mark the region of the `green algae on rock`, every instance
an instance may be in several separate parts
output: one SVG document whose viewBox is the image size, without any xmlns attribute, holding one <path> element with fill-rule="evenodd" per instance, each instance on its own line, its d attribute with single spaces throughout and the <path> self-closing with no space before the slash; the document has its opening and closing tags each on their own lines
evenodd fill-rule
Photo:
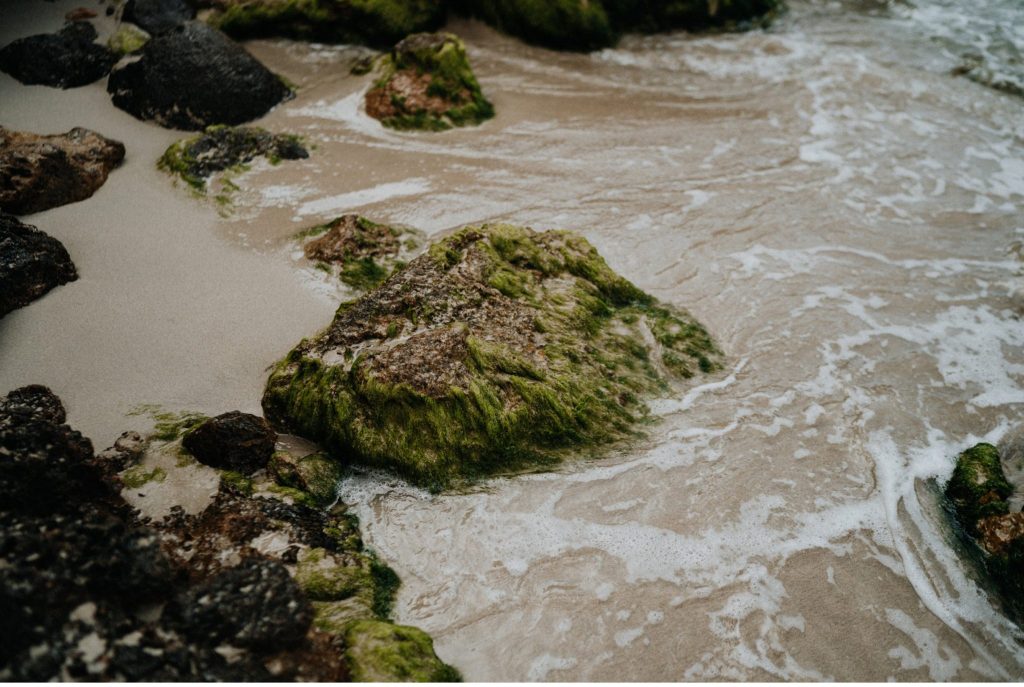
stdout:
<svg viewBox="0 0 1024 687">
<path fill-rule="evenodd" d="M 965 529 L 972 534 L 976 533 L 977 522 L 982 518 L 994 515 L 1002 515 L 1008 513 L 1008 506 L 1005 500 L 1012 494 L 1013 488 L 1005 478 L 996 447 L 986 443 L 980 443 L 962 453 L 958 457 L 955 469 L 946 487 L 945 494 L 954 506 L 959 521 Z"/>
<path fill-rule="evenodd" d="M 438 0 L 212 0 L 213 11 L 207 18 L 208 23 L 237 38 L 277 36 L 336 43 L 353 43 L 381 47 L 389 46 L 411 33 L 436 29 L 444 22 L 446 13 L 445 2 Z"/>
<path fill-rule="evenodd" d="M 494 116 L 494 106 L 485 98 L 469 64 L 464 45 L 459 38 L 451 34 L 421 34 L 412 35 L 399 42 L 390 52 L 378 61 L 379 76 L 365 97 L 366 112 L 387 127 L 403 130 L 445 130 L 453 127 L 478 124 Z"/>
<path fill-rule="evenodd" d="M 381 224 L 357 215 L 345 215 L 329 222 L 300 232 L 297 238 L 308 241 L 304 247 L 305 257 L 319 265 L 324 265 L 329 273 L 334 274 L 337 266 L 337 275 L 340 280 L 354 289 L 365 290 L 378 286 L 397 268 L 402 266 L 421 249 L 425 241 L 424 234 L 414 228 Z"/>
<path fill-rule="evenodd" d="M 151 37 L 149 33 L 138 27 L 133 24 L 127 23 L 123 23 L 109 39 L 107 45 L 112 52 L 122 55 L 133 53 L 141 49 Z"/>
<path fill-rule="evenodd" d="M 380 621 L 361 620 L 349 623 L 344 634 L 346 647 L 345 655 L 354 680 L 361 682 L 376 682 L 394 680 L 413 682 L 457 682 L 462 680 L 458 671 L 440 661 L 434 652 L 432 639 L 421 630 L 413 627 L 396 625 Z"/>
<path fill-rule="evenodd" d="M 237 168 L 262 155 L 274 163 L 284 159 L 291 160 L 308 158 L 308 152 L 298 136 L 287 134 L 273 134 L 259 127 L 214 125 L 206 128 L 203 134 L 178 141 L 168 148 L 158 162 L 158 168 L 178 176 L 192 188 L 203 193 L 207 179 L 214 173 Z"/>
<path fill-rule="evenodd" d="M 706 330 L 686 313 L 661 304 L 612 271 L 586 239 L 565 231 L 538 232 L 505 224 L 466 228 L 437 243 L 369 294 L 340 306 L 332 324 L 314 339 L 302 341 L 271 373 L 262 402 L 267 419 L 290 432 L 321 442 L 332 454 L 348 462 L 393 470 L 415 483 L 439 489 L 482 476 L 553 465 L 570 450 L 631 436 L 648 409 L 640 397 L 668 389 L 668 381 L 718 369 L 720 353 Z"/>
</svg>

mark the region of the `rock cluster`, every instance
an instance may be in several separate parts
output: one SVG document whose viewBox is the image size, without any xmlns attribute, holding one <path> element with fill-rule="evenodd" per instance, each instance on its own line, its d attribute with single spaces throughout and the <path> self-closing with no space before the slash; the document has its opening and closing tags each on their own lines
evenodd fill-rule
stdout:
<svg viewBox="0 0 1024 687">
<path fill-rule="evenodd" d="M 34 227 L 24 224 L 14 217 L 0 211 L 0 318 L 17 308 L 25 306 L 57 286 L 78 279 L 77 271 L 67 251 L 60 242 Z"/>
<path fill-rule="evenodd" d="M 13 214 L 30 214 L 88 198 L 105 183 L 110 172 L 120 164 L 125 156 L 124 144 L 78 126 L 65 134 L 45 135 L 13 131 L 0 127 L 0 209 Z"/>
<path fill-rule="evenodd" d="M 94 82 L 109 73 L 119 57 L 105 46 L 95 43 L 97 36 L 96 28 L 86 22 L 71 22 L 56 34 L 40 34 L 19 39 L 0 49 L 0 70 L 9 74 L 22 83 L 30 85 L 44 85 L 66 89 L 83 86 Z"/>
<path fill-rule="evenodd" d="M 455 35 L 419 33 L 403 39 L 378 64 L 379 76 L 365 97 L 366 112 L 386 126 L 397 129 L 445 130 L 453 127 L 480 123 L 494 116 L 493 106 L 484 96 L 470 66 L 463 43 Z"/>
<path fill-rule="evenodd" d="M 418 484 L 440 489 L 467 478 L 553 463 L 568 449 L 627 436 L 646 408 L 640 397 L 666 388 L 667 382 L 718 368 L 719 352 L 706 331 L 685 313 L 662 305 L 613 272 L 585 239 L 567 232 L 536 232 L 503 224 L 465 229 L 437 243 L 361 299 L 340 305 L 333 323 L 316 338 L 302 341 L 272 372 L 263 397 L 265 415 L 283 429 L 316 440 L 344 461 L 392 469 Z"/>
</svg>

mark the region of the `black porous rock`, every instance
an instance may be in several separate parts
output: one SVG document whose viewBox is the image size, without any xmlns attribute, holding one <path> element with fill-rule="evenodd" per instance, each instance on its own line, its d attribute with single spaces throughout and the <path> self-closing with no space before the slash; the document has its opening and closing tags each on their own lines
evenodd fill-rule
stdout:
<svg viewBox="0 0 1024 687">
<path fill-rule="evenodd" d="M 184 0 L 128 0 L 122 16 L 123 20 L 133 23 L 152 35 L 158 35 L 171 30 L 194 17 L 196 11 Z"/>
<path fill-rule="evenodd" d="M 190 21 L 148 41 L 142 50 L 140 58 L 113 71 L 106 86 L 116 106 L 143 120 L 152 120 L 164 127 L 187 130 L 199 130 L 213 124 L 237 125 L 260 117 L 293 93 L 281 80 L 240 46 L 215 29 L 196 21 Z"/>
<path fill-rule="evenodd" d="M 77 279 L 77 271 L 67 251 L 59 241 L 34 227 L 23 223 L 14 217 L 0 211 L 0 318 L 17 308 L 27 305 L 57 286 Z"/>
<path fill-rule="evenodd" d="M 22 83 L 29 85 L 43 85 L 65 89 L 87 85 L 105 76 L 117 61 L 118 57 L 105 46 L 95 43 L 97 36 L 96 28 L 86 22 L 68 23 L 59 33 L 34 35 L 16 40 L 0 50 L 0 71 L 6 72 Z"/>
<path fill-rule="evenodd" d="M 250 474 L 265 467 L 274 451 L 277 435 L 266 420 L 254 415 L 233 411 L 210 419 L 185 436 L 182 445 L 201 462 L 210 466 Z"/>
</svg>

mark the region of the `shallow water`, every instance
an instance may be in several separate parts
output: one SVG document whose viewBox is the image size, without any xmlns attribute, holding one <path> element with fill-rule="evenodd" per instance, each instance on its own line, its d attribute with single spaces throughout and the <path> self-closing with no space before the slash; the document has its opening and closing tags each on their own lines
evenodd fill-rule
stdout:
<svg viewBox="0 0 1024 687">
<path fill-rule="evenodd" d="M 478 77 L 499 114 L 480 128 L 432 135 L 387 132 L 360 112 L 359 101 L 368 79 L 347 76 L 350 49 L 277 41 L 251 42 L 253 53 L 300 86 L 298 97 L 265 117 L 263 125 L 306 135 L 317 146 L 308 162 L 256 166 L 240 178 L 234 216 L 220 220 L 216 203 L 191 198 L 151 167 L 174 134 L 137 122 L 110 106 L 100 84 L 65 93 L 21 86 L 0 75 L 0 123 L 42 131 L 86 125 L 129 144 L 129 160 L 93 199 L 29 218 L 66 243 L 84 277 L 0 322 L 0 387 L 44 381 L 69 401 L 70 421 L 103 444 L 136 422 L 123 413 L 140 401 L 210 411 L 257 408 L 266 365 L 327 322 L 340 294 L 297 257 L 289 237 L 303 227 L 351 210 L 436 233 L 468 223 L 499 220 L 582 231 L 621 273 L 663 300 L 687 307 L 712 331 L 729 357 L 728 368 L 651 404 L 662 419 L 641 442 L 588 456 L 554 473 L 493 481 L 470 493 L 433 496 L 376 475 L 352 477 L 342 485 L 344 500 L 357 503 L 368 541 L 403 577 L 396 618 L 432 632 L 440 655 L 474 680 L 897 679 L 1024 679 L 1021 633 L 999 614 L 959 557 L 929 480 L 948 477 L 956 452 L 980 439 L 995 441 L 1024 418 L 1024 298 L 1015 247 L 1024 237 L 1024 101 L 948 73 L 984 34 L 975 17 L 949 0 L 908 4 L 799 2 L 771 31 L 737 35 L 630 37 L 614 50 L 571 56 L 528 47 L 469 22 L 450 27 L 466 39 Z M 988 3 L 1012 20 L 1014 0 Z M 931 16 L 958 12 L 964 27 Z M 0 38 L 28 33 L 6 25 Z"/>
</svg>

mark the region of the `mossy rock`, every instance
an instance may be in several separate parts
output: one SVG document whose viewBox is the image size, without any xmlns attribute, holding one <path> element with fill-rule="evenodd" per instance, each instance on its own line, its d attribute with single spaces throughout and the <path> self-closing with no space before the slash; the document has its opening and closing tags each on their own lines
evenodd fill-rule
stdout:
<svg viewBox="0 0 1024 687">
<path fill-rule="evenodd" d="M 264 156 L 275 164 L 281 160 L 306 159 L 309 155 L 300 138 L 289 134 L 273 134 L 259 127 L 214 125 L 206 128 L 202 134 L 175 142 L 167 149 L 158 162 L 158 168 L 179 177 L 194 189 L 201 192 L 205 190 L 207 179 L 214 173 L 229 170 L 235 170 L 259 156 Z"/>
<path fill-rule="evenodd" d="M 446 14 L 445 3 L 441 0 L 213 0 L 214 11 L 208 16 L 208 23 L 237 38 L 281 36 L 326 42 L 363 44 L 381 48 L 390 46 L 410 33 L 433 30 L 443 24 Z"/>
<path fill-rule="evenodd" d="M 586 239 L 566 231 L 537 232 L 507 224 L 467 228 L 437 243 L 369 294 L 340 306 L 333 323 L 316 338 L 302 341 L 271 373 L 262 402 L 267 417 L 283 429 L 318 441 L 339 460 L 396 471 L 418 485 L 441 489 L 482 476 L 551 466 L 575 449 L 633 436 L 648 410 L 641 397 L 667 391 L 669 382 L 720 368 L 720 353 L 706 330 L 684 311 L 662 305 L 611 270 Z"/>
<path fill-rule="evenodd" d="M 457 670 L 443 663 L 435 654 L 431 637 L 419 629 L 375 620 L 361 620 L 352 622 L 346 627 L 344 638 L 346 646 L 345 655 L 353 680 L 361 682 L 391 682 L 396 681 L 419 682 L 460 682 L 461 677 Z"/>
<path fill-rule="evenodd" d="M 109 49 L 114 52 L 121 55 L 133 53 L 141 49 L 150 38 L 150 34 L 133 24 L 123 23 L 109 39 L 107 44 Z"/>
<path fill-rule="evenodd" d="M 425 234 L 413 228 L 382 224 L 361 216 L 350 214 L 335 219 L 328 223 L 304 230 L 295 237 L 306 242 L 303 248 L 305 256 L 325 271 L 336 276 L 344 283 L 354 289 L 364 291 L 378 286 L 397 268 L 403 266 L 420 251 L 425 242 Z"/>
<path fill-rule="evenodd" d="M 452 34 L 432 34 L 422 33 L 409 36 L 397 44 L 390 53 L 378 61 L 379 76 L 365 97 L 367 114 L 381 121 L 383 125 L 394 129 L 440 131 L 459 126 L 476 125 L 494 116 L 494 106 L 485 98 L 472 70 L 462 41 Z"/>
<path fill-rule="evenodd" d="M 1007 514 L 1008 510 L 1007 498 L 1012 494 L 1013 488 L 1005 478 L 1000 461 L 998 450 L 990 444 L 980 443 L 959 454 L 954 471 L 945 489 L 945 494 L 954 507 L 957 518 L 964 530 L 973 535 L 977 533 L 977 521 L 988 516 Z"/>
</svg>

